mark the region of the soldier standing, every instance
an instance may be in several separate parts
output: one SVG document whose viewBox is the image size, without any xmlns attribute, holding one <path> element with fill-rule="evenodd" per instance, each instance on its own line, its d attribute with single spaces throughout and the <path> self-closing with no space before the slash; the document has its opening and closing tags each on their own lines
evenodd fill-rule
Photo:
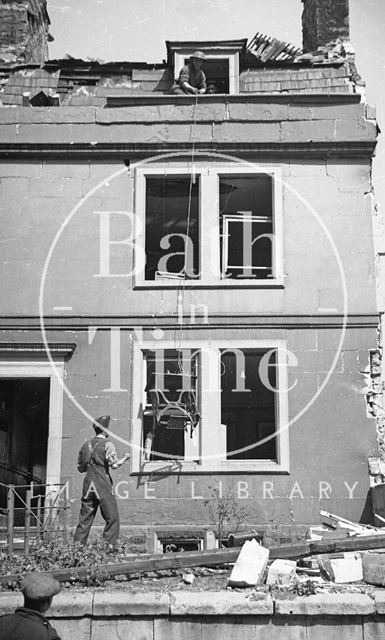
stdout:
<svg viewBox="0 0 385 640">
<path fill-rule="evenodd" d="M 130 456 L 127 452 L 122 458 L 118 459 L 115 447 L 108 439 L 108 427 L 110 420 L 110 415 L 97 418 L 93 425 L 95 432 L 95 437 L 85 443 L 79 451 L 77 467 L 79 471 L 86 474 L 83 484 L 79 522 L 75 533 L 74 540 L 83 544 L 87 542 L 88 536 L 98 508 L 100 507 L 101 514 L 106 523 L 103 533 L 104 540 L 111 545 L 115 545 L 119 536 L 119 514 L 109 469 L 115 469 L 121 466 Z"/>
</svg>

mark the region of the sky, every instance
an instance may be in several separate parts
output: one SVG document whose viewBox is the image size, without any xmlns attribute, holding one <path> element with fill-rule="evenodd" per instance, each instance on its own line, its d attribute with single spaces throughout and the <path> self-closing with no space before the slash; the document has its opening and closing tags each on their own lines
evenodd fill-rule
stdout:
<svg viewBox="0 0 385 640">
<path fill-rule="evenodd" d="M 48 9 L 51 20 L 51 32 L 55 39 L 50 45 L 50 58 L 61 58 L 67 53 L 75 57 L 101 59 L 106 61 L 115 60 L 161 62 L 166 56 L 165 40 L 203 40 L 251 38 L 258 31 L 301 47 L 301 22 L 302 0 L 48 0 Z M 350 0 L 350 18 L 351 42 L 356 52 L 357 69 L 365 81 L 368 102 L 376 106 L 379 125 L 384 132 L 380 138 L 374 163 L 373 181 L 380 212 L 385 213 L 385 57 L 384 53 L 385 33 L 385 0 Z"/>
</svg>

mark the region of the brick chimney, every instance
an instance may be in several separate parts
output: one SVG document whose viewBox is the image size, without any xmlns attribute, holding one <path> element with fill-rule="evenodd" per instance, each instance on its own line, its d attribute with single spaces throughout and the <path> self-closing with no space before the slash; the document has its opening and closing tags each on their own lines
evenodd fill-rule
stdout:
<svg viewBox="0 0 385 640">
<path fill-rule="evenodd" d="M 349 41 L 349 0 L 302 0 L 304 6 L 302 16 L 303 48 L 303 52 L 312 52 L 317 50 L 321 46 L 340 44 Z"/>
<path fill-rule="evenodd" d="M 0 63 L 6 64 L 41 63 L 48 59 L 48 41 L 52 39 L 48 32 L 50 21 L 47 10 L 46 0 L 0 0 Z"/>
</svg>

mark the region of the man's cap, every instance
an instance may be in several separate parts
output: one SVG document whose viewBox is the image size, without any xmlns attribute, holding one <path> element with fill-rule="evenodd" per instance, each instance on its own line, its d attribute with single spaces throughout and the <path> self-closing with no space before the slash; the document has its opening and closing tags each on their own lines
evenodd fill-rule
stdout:
<svg viewBox="0 0 385 640">
<path fill-rule="evenodd" d="M 21 590 L 24 596 L 30 600 L 44 600 L 53 596 L 60 592 L 61 588 L 60 582 L 51 575 L 37 572 L 35 573 L 27 574 L 22 581 Z"/>
<path fill-rule="evenodd" d="M 110 415 L 107 415 L 99 417 L 94 421 L 94 425 L 93 425 L 95 429 L 108 429 L 108 428 L 110 421 Z"/>
<path fill-rule="evenodd" d="M 198 50 L 198 51 L 193 52 L 190 57 L 191 58 L 195 58 L 203 60 L 206 60 L 206 56 L 203 52 Z"/>
</svg>

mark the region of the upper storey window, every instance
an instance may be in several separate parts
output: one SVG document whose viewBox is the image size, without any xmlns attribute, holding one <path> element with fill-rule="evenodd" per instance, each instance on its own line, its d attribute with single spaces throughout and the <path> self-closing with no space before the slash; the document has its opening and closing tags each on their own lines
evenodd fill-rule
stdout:
<svg viewBox="0 0 385 640">
<path fill-rule="evenodd" d="M 238 167 L 233 164 L 207 165 L 198 162 L 192 167 L 179 164 L 165 166 L 137 168 L 136 173 L 136 204 L 137 228 L 135 257 L 136 286 L 174 286 L 181 281 L 190 286 L 227 286 L 236 287 L 247 286 L 261 287 L 283 286 L 282 247 L 282 217 L 281 212 L 282 194 L 279 167 Z"/>
</svg>

